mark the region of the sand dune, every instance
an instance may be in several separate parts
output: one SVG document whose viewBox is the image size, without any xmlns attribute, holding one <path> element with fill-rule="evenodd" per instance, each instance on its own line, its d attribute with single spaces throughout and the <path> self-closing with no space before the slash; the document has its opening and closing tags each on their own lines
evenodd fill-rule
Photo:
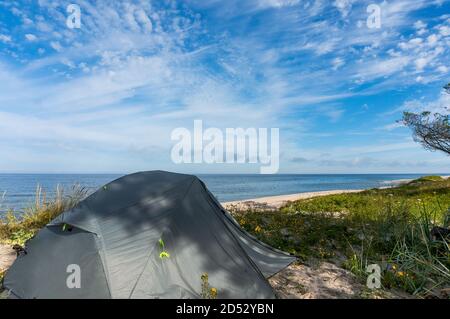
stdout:
<svg viewBox="0 0 450 319">
<path fill-rule="evenodd" d="M 364 191 L 361 189 L 357 190 L 337 190 L 323 191 L 300 193 L 295 194 L 264 197 L 237 201 L 225 202 L 221 204 L 226 208 L 234 207 L 238 209 L 264 206 L 266 208 L 271 208 L 276 209 L 282 206 L 288 202 L 302 199 L 306 199 L 321 196 L 346 193 L 354 193 Z"/>
</svg>

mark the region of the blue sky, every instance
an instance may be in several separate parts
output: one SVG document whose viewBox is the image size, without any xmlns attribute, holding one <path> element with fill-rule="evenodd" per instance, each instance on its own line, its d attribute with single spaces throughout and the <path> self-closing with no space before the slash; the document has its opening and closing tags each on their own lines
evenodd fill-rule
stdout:
<svg viewBox="0 0 450 319">
<path fill-rule="evenodd" d="M 202 119 L 205 127 L 280 128 L 280 173 L 415 173 L 449 172 L 450 158 L 442 153 L 429 152 L 413 141 L 409 130 L 396 123 L 404 110 L 418 111 L 427 110 L 444 112 L 450 101 L 441 88 L 450 78 L 450 0 L 355 1 L 351 0 L 321 1 L 290 0 L 86 1 L 0 1 L 0 172 L 124 172 L 154 169 L 199 173 L 257 173 L 260 165 L 224 164 L 172 164 L 170 132 L 177 127 L 192 128 L 194 119 Z M 72 2 L 81 7 L 81 29 L 68 29 L 66 8 Z M 369 29 L 366 24 L 368 4 L 378 4 L 381 9 L 381 28 Z"/>
</svg>

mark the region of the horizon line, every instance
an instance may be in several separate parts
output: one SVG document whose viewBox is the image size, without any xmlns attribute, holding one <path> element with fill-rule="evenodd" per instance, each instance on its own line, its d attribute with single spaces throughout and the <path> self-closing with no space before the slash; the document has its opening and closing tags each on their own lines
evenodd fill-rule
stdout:
<svg viewBox="0 0 450 319">
<path fill-rule="evenodd" d="M 166 171 L 169 172 L 190 175 L 236 175 L 271 176 L 294 175 L 450 175 L 450 172 L 392 172 L 382 172 L 352 173 L 340 173 L 336 172 L 320 173 L 282 173 L 270 174 L 248 173 L 213 173 L 191 172 L 180 172 Z M 139 170 L 132 172 L 1 172 L 0 170 L 0 175 L 127 175 L 141 172 L 150 171 L 158 171 L 158 170 Z M 166 170 L 159 170 L 162 171 Z"/>
</svg>

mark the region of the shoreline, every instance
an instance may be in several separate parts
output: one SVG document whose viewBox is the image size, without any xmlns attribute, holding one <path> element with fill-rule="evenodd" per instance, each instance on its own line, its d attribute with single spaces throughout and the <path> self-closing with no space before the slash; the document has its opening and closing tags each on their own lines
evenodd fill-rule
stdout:
<svg viewBox="0 0 450 319">
<path fill-rule="evenodd" d="M 323 196 L 350 193 L 355 193 L 362 192 L 369 189 L 352 189 L 346 190 L 339 189 L 335 190 L 319 191 L 280 195 L 268 196 L 233 201 L 221 202 L 222 206 L 227 209 L 231 208 L 240 210 L 245 209 L 259 208 L 268 209 L 278 209 L 289 202 Z M 393 185 L 377 187 L 379 189 L 383 189 L 395 187 L 412 181 L 415 179 L 402 179 L 398 180 L 389 181 Z M 440 177 L 444 179 L 449 179 L 450 175 L 441 175 Z"/>
<path fill-rule="evenodd" d="M 221 204 L 226 208 L 236 208 L 240 209 L 255 208 L 261 208 L 278 209 L 287 203 L 298 200 L 330 195 L 342 194 L 349 193 L 356 193 L 361 192 L 367 189 L 351 189 L 349 190 L 332 190 L 322 191 L 308 192 L 292 194 L 269 196 L 261 197 L 257 198 L 240 200 L 234 201 L 222 202 Z"/>
</svg>

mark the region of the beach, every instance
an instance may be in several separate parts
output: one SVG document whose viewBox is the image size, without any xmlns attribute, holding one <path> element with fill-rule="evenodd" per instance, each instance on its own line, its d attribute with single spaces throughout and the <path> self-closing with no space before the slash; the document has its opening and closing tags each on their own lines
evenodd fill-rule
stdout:
<svg viewBox="0 0 450 319">
<path fill-rule="evenodd" d="M 298 200 L 330 195 L 349 193 L 356 193 L 364 191 L 364 189 L 356 189 L 352 190 L 335 190 L 325 191 L 309 192 L 293 194 L 273 196 L 263 197 L 245 200 L 225 202 L 221 203 L 226 209 L 232 208 L 242 210 L 254 208 L 277 209 L 281 207 L 290 202 Z"/>
</svg>

